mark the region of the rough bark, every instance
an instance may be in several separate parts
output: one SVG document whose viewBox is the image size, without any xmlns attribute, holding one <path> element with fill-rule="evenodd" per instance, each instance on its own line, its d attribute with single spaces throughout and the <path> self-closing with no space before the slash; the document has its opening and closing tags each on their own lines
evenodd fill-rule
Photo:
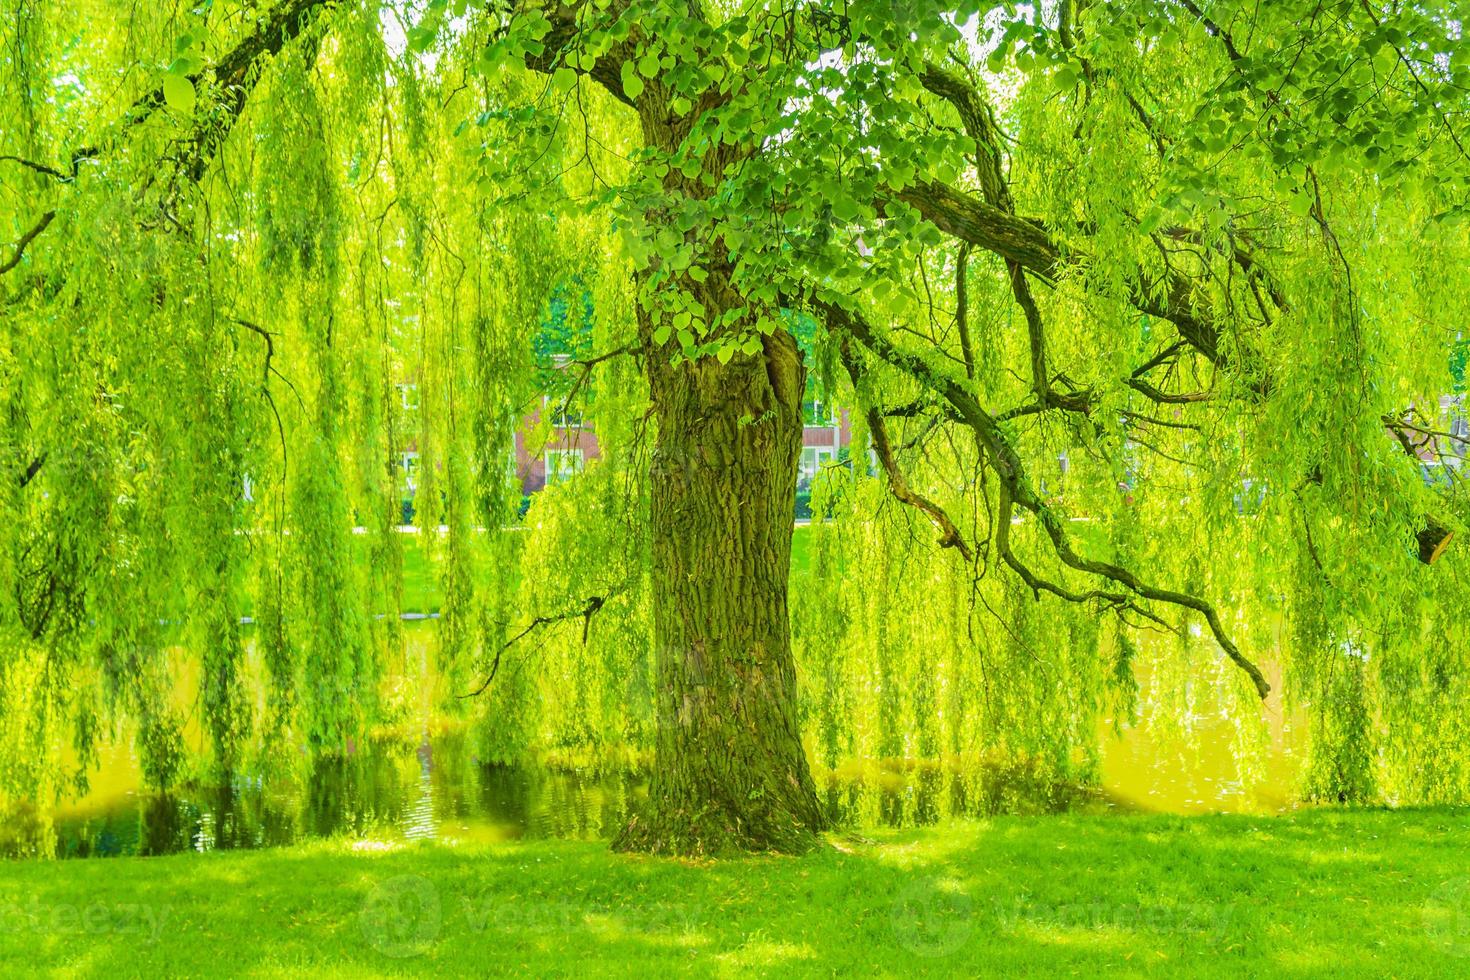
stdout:
<svg viewBox="0 0 1470 980">
<path fill-rule="evenodd" d="M 1063 273 L 1064 253 L 1043 227 L 977 198 L 938 182 L 921 182 L 903 190 L 896 197 L 915 208 L 926 220 L 960 241 L 993 253 L 1005 260 L 1050 282 Z M 1173 273 L 1165 278 L 1162 289 L 1144 280 L 1136 283 L 1129 300 L 1141 311 L 1173 323 L 1183 339 L 1212 362 L 1222 363 L 1219 330 L 1206 313 L 1196 312 L 1191 301 L 1193 286 L 1187 278 Z"/>
<path fill-rule="evenodd" d="M 618 849 L 701 855 L 743 850 L 801 851 L 809 847 L 824 822 L 800 738 L 787 600 L 796 472 L 802 431 L 800 411 L 803 371 L 793 339 L 777 332 L 758 355 L 736 357 L 724 366 L 712 357 L 675 366 L 654 356 L 647 363 L 660 432 L 652 466 L 652 540 L 658 724 L 655 764 L 648 808 L 633 818 L 615 843 Z"/>
<path fill-rule="evenodd" d="M 725 363 L 711 356 L 674 363 L 675 346 L 656 344 L 649 316 L 642 314 L 639 332 L 659 434 L 651 471 L 651 516 L 658 725 L 650 799 L 614 842 L 616 849 L 698 855 L 767 850 L 798 852 L 811 847 L 824 823 L 800 737 L 795 670 L 790 641 L 788 590 L 796 476 L 803 431 L 801 409 L 805 372 L 794 337 L 780 329 L 763 338 L 760 351 L 736 354 Z M 683 114 L 673 112 L 664 87 L 654 79 L 636 103 L 646 143 L 665 152 L 675 151 L 708 103 Z M 712 324 L 727 310 L 746 308 L 745 298 L 733 289 L 723 245 L 711 242 L 701 260 L 707 278 L 698 282 L 683 276 L 676 284 L 702 303 Z M 710 186 L 671 169 L 663 185 L 670 196 L 701 196 Z M 745 149 L 713 148 L 702 161 L 705 173 L 717 174 Z M 755 318 L 747 311 L 740 322 L 719 329 L 738 332 Z"/>
</svg>

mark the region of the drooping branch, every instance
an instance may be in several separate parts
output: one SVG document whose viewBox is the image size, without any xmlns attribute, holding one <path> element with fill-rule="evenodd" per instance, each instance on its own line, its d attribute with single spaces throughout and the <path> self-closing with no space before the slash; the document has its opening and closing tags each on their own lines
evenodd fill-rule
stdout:
<svg viewBox="0 0 1470 980">
<path fill-rule="evenodd" d="M 582 643 L 586 643 L 592 618 L 608 601 L 623 589 L 617 588 L 600 595 L 590 596 L 582 607 L 562 613 L 537 616 L 519 632 L 500 647 L 495 653 L 486 679 L 474 690 L 457 696 L 460 700 L 478 696 L 487 690 L 497 675 L 504 655 L 510 648 L 533 632 L 542 627 L 579 618 L 583 619 L 582 632 Z"/>
<path fill-rule="evenodd" d="M 18 241 L 10 259 L 0 266 L 0 274 L 6 273 L 19 265 L 27 248 L 33 240 L 45 230 L 57 215 L 53 209 L 44 213 L 35 225 L 24 234 Z"/>
<path fill-rule="evenodd" d="M 1084 5 L 1083 0 L 1060 0 L 1058 10 L 1059 36 L 1064 47 L 1081 66 L 1083 75 L 1090 87 L 1097 84 L 1099 73 L 1079 44 L 1080 29 L 1078 25 L 1079 16 Z M 1140 102 L 1134 93 L 1123 87 L 1122 93 L 1135 117 L 1154 145 L 1160 159 L 1168 157 L 1170 140 L 1159 129 L 1152 115 Z"/>
<path fill-rule="evenodd" d="M 594 368 L 601 363 L 626 354 L 632 354 L 638 349 L 632 344 L 627 344 L 589 358 L 573 359 L 567 363 L 577 366 L 580 370 L 577 377 L 561 403 L 560 413 L 564 414 L 568 411 L 579 393 L 586 385 Z"/>
<path fill-rule="evenodd" d="M 52 178 L 63 183 L 70 182 L 76 174 L 69 175 L 62 171 L 49 165 L 12 155 L 0 155 L 0 162 L 12 162 Z"/>
<path fill-rule="evenodd" d="M 997 512 L 995 522 L 995 537 L 997 552 L 1007 567 L 1011 568 L 1034 593 L 1046 592 L 1073 603 L 1101 602 L 1117 611 L 1132 611 L 1172 631 L 1172 627 L 1151 611 L 1138 604 L 1128 594 L 1098 589 L 1080 593 L 1068 589 L 1038 575 L 1015 554 L 1010 544 L 1010 532 L 1012 524 L 1014 503 L 1009 487 L 1005 481 L 999 481 Z"/>
<path fill-rule="evenodd" d="M 24 489 L 38 474 L 44 465 L 47 459 L 47 453 L 42 452 L 34 458 L 20 475 L 18 479 L 20 489 Z"/>
<path fill-rule="evenodd" d="M 941 532 L 939 543 L 943 548 L 954 547 L 968 562 L 974 560 L 974 553 L 944 509 L 923 495 L 912 489 L 896 459 L 883 413 L 871 406 L 863 411 L 873 440 L 875 453 L 888 479 L 890 490 L 896 499 L 925 513 Z M 850 345 L 844 337 L 839 346 L 841 360 L 855 391 L 860 388 L 862 371 Z"/>
<path fill-rule="evenodd" d="M 287 480 L 289 459 L 286 436 L 282 419 L 270 385 L 270 378 L 273 373 L 282 380 L 292 391 L 300 403 L 301 397 L 289 380 L 274 367 L 273 360 L 275 354 L 274 335 L 263 328 L 249 321 L 236 317 L 235 322 L 260 336 L 263 340 L 266 348 L 262 373 L 261 393 L 269 408 L 276 424 L 281 453 L 282 484 Z"/>
<path fill-rule="evenodd" d="M 1470 448 L 1470 437 L 1459 435 L 1452 432 L 1428 427 L 1413 421 L 1412 412 L 1406 412 L 1399 415 L 1388 414 L 1382 415 L 1382 421 L 1399 440 L 1406 452 L 1415 457 L 1426 448 L 1440 456 L 1446 455 L 1438 448 L 1441 440 L 1452 443 L 1458 443 L 1462 448 Z M 1411 440 L 1410 432 L 1420 437 L 1417 441 Z"/>
<path fill-rule="evenodd" d="M 1191 0 L 1179 0 L 1180 5 L 1198 21 L 1208 34 L 1219 39 L 1231 61 L 1238 63 L 1242 61 L 1243 57 L 1230 32 L 1224 29 L 1196 4 Z"/>
<path fill-rule="evenodd" d="M 1001 481 L 995 537 L 1000 558 L 1035 592 L 1046 592 L 1068 601 L 1079 603 L 1097 601 L 1116 611 L 1130 611 L 1170 629 L 1167 623 L 1123 593 L 1097 589 L 1081 593 L 1070 590 L 1037 574 L 1019 559 L 1009 545 L 1012 499 L 1006 484 Z M 969 562 L 974 561 L 974 552 L 945 510 L 927 498 L 912 490 L 895 457 L 885 424 L 885 413 L 869 407 L 865 414 L 873 439 L 875 453 L 888 478 L 890 489 L 896 499 L 925 513 L 941 529 L 940 547 L 953 547 Z M 841 342 L 841 355 L 849 377 L 856 389 L 861 372 L 857 359 L 845 337 Z M 941 413 L 933 416 L 933 422 L 943 417 L 955 418 L 954 413 Z"/>
<path fill-rule="evenodd" d="M 1024 464 L 1000 426 L 965 385 L 936 371 L 915 355 L 903 351 L 876 333 L 861 314 L 815 297 L 807 305 L 824 320 L 834 335 L 854 338 L 877 357 L 942 396 L 955 409 L 973 433 L 990 469 L 995 473 L 1013 502 L 1035 515 L 1059 559 L 1070 568 L 1118 583 L 1142 598 L 1187 608 L 1203 615 L 1221 649 L 1250 679 L 1263 700 L 1271 689 L 1258 667 L 1244 656 L 1227 633 L 1213 604 L 1194 595 L 1155 587 L 1121 565 L 1089 558 L 1075 551 L 1059 516 L 1035 493 L 1025 472 Z"/>
<path fill-rule="evenodd" d="M 974 552 L 948 514 L 942 507 L 912 489 L 896 459 L 887 430 L 884 413 L 871 406 L 864 412 L 873 440 L 875 453 L 888 478 L 890 489 L 896 499 L 925 513 L 941 531 L 940 547 L 954 547 L 969 563 L 974 561 Z M 1036 574 L 1015 555 L 1009 544 L 1012 498 L 1003 480 L 1000 484 L 1000 500 L 995 527 L 997 549 L 1003 561 L 1036 593 L 1044 591 L 1071 602 L 1082 603 L 1097 601 L 1117 611 L 1131 611 L 1169 629 L 1167 623 L 1123 593 L 1097 589 L 1082 593 L 1075 592 Z M 840 343 L 840 351 L 844 366 L 855 388 L 860 384 L 861 368 L 849 342 L 844 337 Z"/>
<path fill-rule="evenodd" d="M 968 265 L 971 247 L 968 243 L 963 243 L 958 251 L 955 278 L 956 307 L 955 320 L 967 376 L 973 383 L 976 373 L 976 367 L 969 318 Z"/>
</svg>

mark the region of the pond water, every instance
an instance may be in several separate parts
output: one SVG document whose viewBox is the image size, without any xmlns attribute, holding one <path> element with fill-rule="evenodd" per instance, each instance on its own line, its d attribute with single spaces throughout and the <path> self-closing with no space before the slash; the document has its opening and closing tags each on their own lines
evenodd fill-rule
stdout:
<svg viewBox="0 0 1470 980">
<path fill-rule="evenodd" d="M 223 786 L 193 786 L 162 795 L 127 792 L 58 811 L 54 818 L 55 854 L 60 858 L 272 847 L 318 838 L 340 838 L 377 843 L 434 839 L 445 840 L 505 841 L 526 837 L 599 838 L 616 829 L 632 801 L 646 792 L 643 777 L 625 772 L 594 772 L 478 765 L 459 735 L 444 735 L 415 744 L 398 741 L 369 742 L 349 757 L 316 760 L 301 777 L 274 781 L 246 780 Z"/>
<path fill-rule="evenodd" d="M 64 858 L 274 847 L 317 838 L 350 839 L 368 847 L 415 840 L 504 841 L 526 838 L 604 839 L 614 834 L 647 790 L 647 775 L 627 770 L 601 771 L 482 765 L 471 755 L 462 736 L 449 734 L 426 739 L 416 746 L 398 741 L 370 742 L 350 757 L 318 760 L 301 779 L 191 787 L 168 794 L 124 793 L 88 799 L 53 813 L 50 830 L 41 819 L 13 819 L 0 847 L 9 856 L 36 856 L 47 851 Z M 1005 809 L 1055 810 L 1111 804 L 1098 794 L 1029 785 L 1004 773 L 960 773 L 930 765 L 878 767 L 820 777 L 822 794 L 836 824 L 854 826 L 901 826 L 930 823 L 951 815 L 977 815 Z"/>
<path fill-rule="evenodd" d="M 319 759 L 297 778 L 240 780 L 224 786 L 190 786 L 165 795 L 141 793 L 128 779 L 101 785 L 81 801 L 64 805 L 48 816 L 11 814 L 0 837 L 0 854 L 10 857 L 50 855 L 66 858 L 273 847 L 319 838 L 348 839 L 368 848 L 415 840 L 499 842 L 525 838 L 605 839 L 613 835 L 648 789 L 643 773 L 482 765 L 461 733 L 450 732 L 412 741 L 370 741 L 346 758 Z M 930 824 L 953 816 L 981 816 L 998 812 L 1048 812 L 1065 810 L 1268 811 L 1287 807 L 1289 796 L 1280 785 L 1249 793 L 1230 777 L 1235 769 L 1226 750 L 1183 759 L 1151 755 L 1148 741 L 1136 737 L 1113 742 L 1104 756 L 1102 790 L 1089 791 L 1033 783 L 1015 773 L 971 766 L 963 770 L 913 762 L 849 767 L 817 777 L 822 796 L 837 826 L 896 827 Z"/>
<path fill-rule="evenodd" d="M 141 855 L 279 846 L 317 838 L 348 839 L 367 847 L 418 839 L 493 842 L 545 837 L 603 839 L 612 836 L 647 789 L 647 776 L 636 772 L 482 765 L 461 730 L 436 730 L 427 700 L 415 710 L 430 736 L 368 742 L 344 758 L 321 759 L 284 778 L 239 780 L 224 786 L 188 785 L 166 795 L 143 792 L 137 758 L 128 745 L 106 746 L 87 795 L 44 812 L 26 808 L 0 813 L 0 857 Z M 1057 785 L 1036 785 L 1017 774 L 970 763 L 955 768 L 905 760 L 850 765 L 818 776 L 819 788 L 835 824 L 857 828 L 925 825 L 951 817 L 1088 808 L 1184 813 L 1219 812 L 1276 812 L 1290 807 L 1298 757 L 1291 725 L 1276 712 L 1269 712 L 1270 743 L 1253 786 L 1241 782 L 1232 748 L 1234 729 L 1222 715 L 1194 718 L 1188 739 L 1155 739 L 1146 727 L 1127 728 L 1118 736 L 1109 721 L 1102 727 L 1100 788 L 1088 791 Z M 431 633 L 412 636 L 414 656 L 426 659 Z M 181 691 L 196 690 L 196 678 L 180 675 Z"/>
</svg>

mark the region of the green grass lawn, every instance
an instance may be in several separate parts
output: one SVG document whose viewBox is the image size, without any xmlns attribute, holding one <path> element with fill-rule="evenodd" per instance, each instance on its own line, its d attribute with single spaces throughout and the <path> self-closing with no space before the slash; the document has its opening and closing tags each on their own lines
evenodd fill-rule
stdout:
<svg viewBox="0 0 1470 980">
<path fill-rule="evenodd" d="M 413 613 L 431 613 L 440 611 L 442 603 L 442 591 L 436 570 L 432 566 L 421 534 L 404 534 L 403 539 L 403 611 Z M 792 577 L 796 578 L 806 573 L 809 563 L 809 529 L 805 526 L 797 526 L 793 538 Z M 353 546 L 364 553 L 362 561 L 366 564 L 366 539 L 361 536 L 353 536 Z M 252 597 L 247 593 L 243 598 L 242 615 L 254 615 Z"/>
<path fill-rule="evenodd" d="M 404 535 L 403 544 L 403 609 L 407 612 L 439 612 L 442 602 L 442 592 L 436 570 L 432 567 L 421 535 Z M 797 578 L 805 574 L 809 566 L 809 527 L 800 525 L 793 530 L 792 577 Z"/>
<path fill-rule="evenodd" d="M 766 857 L 698 864 L 612 854 L 597 842 L 535 842 L 489 846 L 416 845 L 394 850 L 338 842 L 262 852 L 0 864 L 0 976 L 35 970 L 112 976 L 230 974 L 335 976 L 504 973 L 667 976 L 671 974 L 1096 976 L 1470 976 L 1470 811 L 1306 812 L 1284 817 L 1075 816 L 1001 819 L 874 834 L 874 841 L 835 834 L 830 849 L 799 859 Z"/>
</svg>

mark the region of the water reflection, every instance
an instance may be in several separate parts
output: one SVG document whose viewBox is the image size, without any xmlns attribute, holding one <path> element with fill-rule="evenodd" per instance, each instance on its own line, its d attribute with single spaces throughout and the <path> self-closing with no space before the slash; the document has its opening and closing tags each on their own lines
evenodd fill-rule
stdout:
<svg viewBox="0 0 1470 980">
<path fill-rule="evenodd" d="M 908 763 L 895 766 L 869 764 L 828 774 L 819 779 L 828 812 L 836 825 L 897 827 L 924 826 L 952 817 L 980 817 L 1000 814 L 1053 813 L 1121 808 L 1121 803 L 1103 792 L 1038 777 L 1026 768 L 971 763 L 958 767 L 929 762 Z"/>
<path fill-rule="evenodd" d="M 62 858 L 274 847 L 317 837 L 388 842 L 433 839 L 511 840 L 523 837 L 596 839 L 610 836 L 626 818 L 630 806 L 645 790 L 644 776 L 618 772 L 585 772 L 478 765 L 460 735 L 445 735 L 415 746 L 398 742 L 369 743 L 348 756 L 317 759 L 300 779 L 268 783 L 255 778 L 221 786 L 192 786 L 167 794 L 127 794 L 89 802 L 85 808 L 48 821 L 34 809 L 5 815 L 6 832 L 0 835 L 0 854 L 14 858 L 52 853 Z"/>
<path fill-rule="evenodd" d="M 524 838 L 606 839 L 624 824 L 631 807 L 646 795 L 646 776 L 636 773 L 479 765 L 462 735 L 446 734 L 415 745 L 398 742 L 371 742 L 345 757 L 318 759 L 299 779 L 274 782 L 243 778 L 230 785 L 190 787 L 170 795 L 127 794 L 89 802 L 85 809 L 58 817 L 52 826 L 36 815 L 8 820 L 0 852 L 11 857 L 51 853 L 61 857 L 168 854 L 175 852 L 264 848 L 323 837 L 385 843 L 430 839 L 500 841 Z M 1017 812 L 1047 812 L 1102 803 L 1099 798 L 1067 787 L 1036 783 L 1017 772 L 991 769 L 960 772 L 933 764 L 891 768 L 868 766 L 821 777 L 823 798 L 837 825 L 906 826 L 932 823 L 951 816 Z"/>
</svg>

